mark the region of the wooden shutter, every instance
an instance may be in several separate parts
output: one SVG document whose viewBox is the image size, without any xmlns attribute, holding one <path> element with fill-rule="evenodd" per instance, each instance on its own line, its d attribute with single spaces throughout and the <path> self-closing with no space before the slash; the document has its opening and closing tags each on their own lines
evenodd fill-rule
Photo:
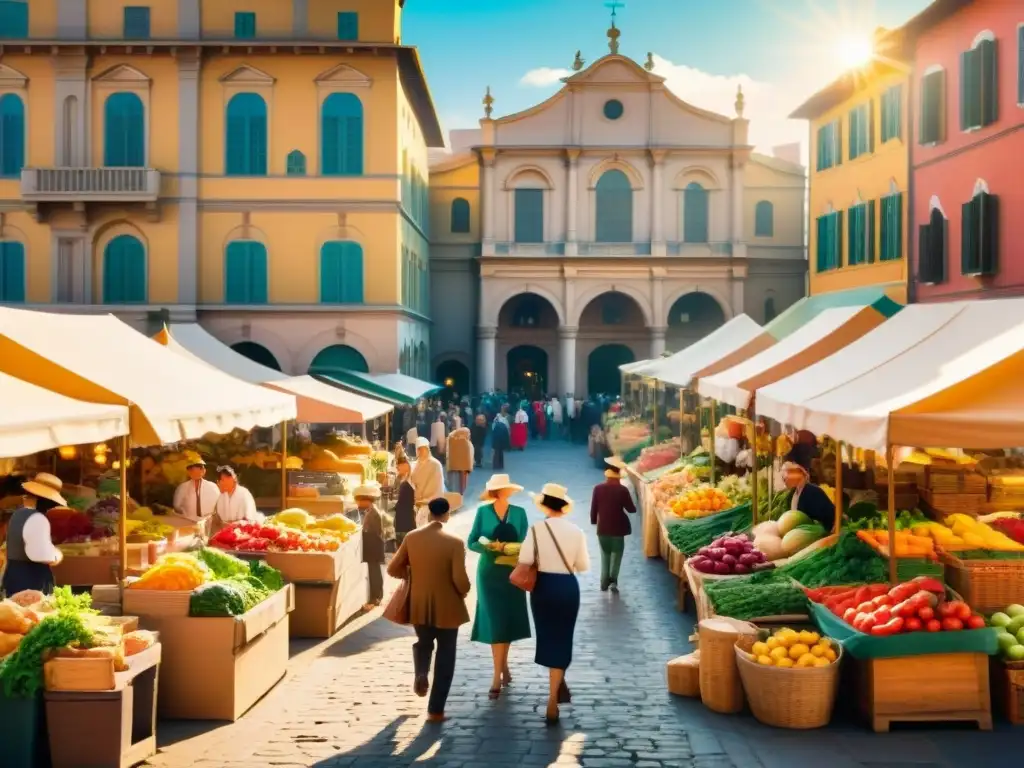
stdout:
<svg viewBox="0 0 1024 768">
<path fill-rule="evenodd" d="M 863 206 L 855 206 L 849 209 L 849 225 L 847 233 L 846 242 L 847 257 L 846 263 L 850 265 L 855 265 L 861 263 L 861 237 L 862 231 L 861 220 L 863 212 Z"/>
<path fill-rule="evenodd" d="M 876 257 L 876 201 L 873 200 L 868 202 L 866 236 L 867 240 L 866 251 L 866 262 L 873 263 Z"/>
<path fill-rule="evenodd" d="M 234 19 L 234 35 L 236 39 L 251 39 L 256 37 L 256 14 L 253 12 L 236 12 Z"/>
<path fill-rule="evenodd" d="M 320 262 L 320 302 L 325 303 L 341 303 L 342 269 L 341 248 L 343 244 L 339 242 L 327 242 L 321 247 Z"/>
<path fill-rule="evenodd" d="M 692 182 L 684 191 L 684 242 L 691 243 L 707 243 L 709 239 L 709 221 L 708 191 L 698 184 Z"/>
<path fill-rule="evenodd" d="M 816 219 L 816 247 L 815 251 L 816 259 L 816 272 L 824 272 L 827 268 L 824 256 L 826 252 L 828 231 L 827 228 L 827 217 L 821 216 Z"/>
<path fill-rule="evenodd" d="M 972 90 L 972 73 L 973 51 L 965 51 L 960 54 L 959 89 L 959 103 L 960 129 L 964 131 L 972 127 L 970 103 L 973 97 Z"/>
<path fill-rule="evenodd" d="M 0 39 L 26 39 L 29 35 L 28 1 L 24 0 L 19 1 L 3 0 L 0 4 Z"/>
<path fill-rule="evenodd" d="M 976 197 L 962 205 L 961 236 L 961 274 L 966 275 L 973 275 L 978 273 L 978 220 L 975 212 L 977 205 Z"/>
<path fill-rule="evenodd" d="M 249 152 L 248 165 L 250 175 L 267 175 L 267 145 L 268 141 L 267 130 L 267 116 L 265 110 L 258 111 L 250 115 L 248 121 L 248 148 Z"/>
<path fill-rule="evenodd" d="M 341 299 L 344 303 L 355 304 L 363 304 L 364 296 L 364 278 L 363 249 L 358 243 L 350 242 L 345 242 L 342 249 L 341 268 Z"/>
<path fill-rule="evenodd" d="M 143 6 L 129 6 L 124 8 L 123 12 L 124 22 L 124 37 L 128 40 L 137 40 L 148 39 L 150 36 L 150 8 Z"/>
<path fill-rule="evenodd" d="M 20 97 L 14 94 L 7 94 L 0 97 L 0 177 L 18 177 L 24 165 L 25 141 L 25 133 L 24 104 Z"/>
<path fill-rule="evenodd" d="M 836 120 L 833 124 L 833 149 L 834 165 L 842 165 L 842 158 L 843 154 L 842 149 L 843 144 L 842 137 L 842 120 Z"/>
<path fill-rule="evenodd" d="M 922 103 L 921 116 L 920 143 L 924 144 L 939 143 L 945 138 L 944 102 L 943 95 L 945 85 L 944 71 L 940 70 L 929 74 L 924 77 L 922 83 Z"/>
<path fill-rule="evenodd" d="M 848 151 L 849 159 L 855 159 L 859 153 L 859 141 L 860 133 L 859 129 L 860 113 L 860 108 L 854 108 L 849 114 L 849 142 Z"/>
<path fill-rule="evenodd" d="M 352 175 L 361 175 L 363 171 L 363 114 L 353 114 L 345 117 L 345 173 Z"/>
<path fill-rule="evenodd" d="M 11 303 L 24 303 L 26 298 L 25 291 L 26 284 L 24 247 L 21 243 L 12 241 L 0 242 L 0 301 Z"/>
<path fill-rule="evenodd" d="M 832 215 L 835 217 L 834 222 L 835 235 L 834 239 L 833 264 L 834 269 L 843 267 L 842 248 L 844 225 L 844 211 L 837 211 Z"/>
<path fill-rule="evenodd" d="M 985 40 L 979 43 L 976 54 L 980 89 L 980 104 L 979 125 L 986 126 L 996 122 L 998 118 L 998 102 L 999 98 L 998 79 L 997 40 Z"/>
<path fill-rule="evenodd" d="M 543 243 L 543 197 L 544 191 L 540 189 L 516 189 L 514 201 L 514 240 L 518 243 Z M 598 210 L 600 216 L 600 196 L 598 196 Z"/>
<path fill-rule="evenodd" d="M 975 197 L 977 201 L 976 214 L 978 218 L 979 251 L 977 264 L 980 274 L 988 276 L 996 274 L 998 270 L 998 256 L 999 234 L 998 197 L 984 192 Z"/>
<path fill-rule="evenodd" d="M 358 13 L 354 12 L 338 12 L 338 39 L 342 41 L 358 41 L 359 37 L 358 22 Z"/>
</svg>

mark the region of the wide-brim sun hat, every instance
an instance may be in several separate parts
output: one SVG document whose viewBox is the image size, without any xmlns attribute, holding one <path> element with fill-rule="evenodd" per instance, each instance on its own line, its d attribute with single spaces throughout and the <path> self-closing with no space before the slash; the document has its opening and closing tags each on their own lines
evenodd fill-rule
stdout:
<svg viewBox="0 0 1024 768">
<path fill-rule="evenodd" d="M 784 474 L 790 472 L 798 472 L 809 478 L 809 470 L 797 462 L 787 461 L 782 465 L 781 469 Z"/>
<path fill-rule="evenodd" d="M 430 442 L 427 438 L 423 437 L 417 437 L 415 444 L 415 449 L 425 448 L 430 449 Z"/>
<path fill-rule="evenodd" d="M 574 503 L 565 487 L 554 483 L 546 483 L 538 494 L 534 495 L 534 501 L 540 507 L 550 509 L 555 512 L 566 513 L 570 510 Z M 561 509 L 554 509 L 548 505 L 551 500 L 557 500 L 565 503 Z"/>
<path fill-rule="evenodd" d="M 51 501 L 63 507 L 69 506 L 62 494 L 63 482 L 57 477 L 49 473 L 38 473 L 33 480 L 27 481 L 22 484 L 22 488 L 29 494 Z"/>
<path fill-rule="evenodd" d="M 381 492 L 379 487 L 371 485 L 360 485 L 354 489 L 352 496 L 357 499 L 360 498 L 379 499 L 381 495 Z"/>
<path fill-rule="evenodd" d="M 523 490 L 523 486 L 513 483 L 508 474 L 495 474 L 489 479 L 481 496 L 481 500 L 485 500 L 489 499 L 492 493 L 502 490 L 511 489 L 518 492 Z"/>
<path fill-rule="evenodd" d="M 616 479 L 621 478 L 622 471 L 626 468 L 626 463 L 618 457 L 613 456 L 605 459 L 605 463 L 608 467 L 604 473 L 605 477 Z"/>
</svg>

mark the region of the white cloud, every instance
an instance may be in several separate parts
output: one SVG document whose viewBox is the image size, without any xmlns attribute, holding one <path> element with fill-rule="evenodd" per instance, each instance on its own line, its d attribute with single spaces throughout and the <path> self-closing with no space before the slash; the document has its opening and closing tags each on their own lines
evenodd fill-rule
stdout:
<svg viewBox="0 0 1024 768">
<path fill-rule="evenodd" d="M 569 69 L 560 68 L 541 67 L 528 71 L 521 79 L 519 84 L 531 87 L 547 87 L 559 83 L 561 79 L 569 76 L 573 73 Z"/>
</svg>

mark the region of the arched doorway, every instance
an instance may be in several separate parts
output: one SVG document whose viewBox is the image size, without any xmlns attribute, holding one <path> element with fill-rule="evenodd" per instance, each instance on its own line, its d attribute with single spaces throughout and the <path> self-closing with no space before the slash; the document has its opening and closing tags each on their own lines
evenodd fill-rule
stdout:
<svg viewBox="0 0 1024 768">
<path fill-rule="evenodd" d="M 680 297 L 673 304 L 669 312 L 666 337 L 666 346 L 669 351 L 677 352 L 700 340 L 725 323 L 725 314 L 719 302 L 709 294 L 701 292 L 691 292 Z"/>
<path fill-rule="evenodd" d="M 438 365 L 435 371 L 435 381 L 444 385 L 442 397 L 448 403 L 457 396 L 463 396 L 470 393 L 470 373 L 468 367 L 460 361 L 454 360 L 447 360 Z"/>
<path fill-rule="evenodd" d="M 636 358 L 632 350 L 627 345 L 611 343 L 599 346 L 591 352 L 588 358 L 588 369 L 587 373 L 588 391 L 590 395 L 601 394 L 617 394 L 621 388 L 621 376 L 619 366 L 634 362 Z"/>
<path fill-rule="evenodd" d="M 309 373 L 330 375 L 338 371 L 352 371 L 362 373 L 369 373 L 369 367 L 365 358 L 358 350 L 346 345 L 332 345 L 322 350 L 316 355 L 309 368 Z"/>
<path fill-rule="evenodd" d="M 231 346 L 234 351 L 255 362 L 266 367 L 279 371 L 283 370 L 271 351 L 262 345 L 251 341 L 242 341 Z"/>
<path fill-rule="evenodd" d="M 524 396 L 531 400 L 540 399 L 547 394 L 549 385 L 548 376 L 548 355 L 546 351 L 538 347 L 529 345 L 521 345 L 510 349 L 507 355 L 508 387 L 507 391 L 512 394 Z"/>
</svg>

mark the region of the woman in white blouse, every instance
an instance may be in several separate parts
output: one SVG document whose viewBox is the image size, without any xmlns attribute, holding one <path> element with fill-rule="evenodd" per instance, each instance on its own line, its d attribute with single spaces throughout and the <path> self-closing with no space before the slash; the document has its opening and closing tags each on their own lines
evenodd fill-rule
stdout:
<svg viewBox="0 0 1024 768">
<path fill-rule="evenodd" d="M 549 695 L 545 719 L 551 724 L 559 721 L 559 703 L 570 703 L 571 695 L 564 678 L 572 659 L 573 636 L 580 605 L 580 591 L 575 573 L 588 571 L 590 564 L 584 531 L 567 519 L 573 503 L 563 486 L 548 483 L 534 500 L 548 519 L 531 527 L 522 545 L 519 563 L 536 566 L 538 571 L 536 585 L 529 598 L 537 636 L 535 663 L 549 668 Z"/>
</svg>

